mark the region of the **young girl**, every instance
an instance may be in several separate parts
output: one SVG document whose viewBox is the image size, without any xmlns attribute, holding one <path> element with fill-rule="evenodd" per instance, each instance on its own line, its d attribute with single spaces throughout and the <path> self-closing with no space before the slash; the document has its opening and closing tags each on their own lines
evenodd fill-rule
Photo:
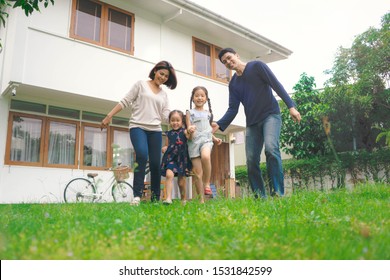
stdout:
<svg viewBox="0 0 390 280">
<path fill-rule="evenodd" d="M 212 111 L 207 89 L 201 86 L 198 86 L 193 89 L 190 104 L 190 110 L 187 110 L 186 117 L 186 123 L 190 137 L 188 144 L 189 155 L 191 159 L 192 163 L 195 182 L 197 193 L 200 197 L 200 202 L 204 203 L 204 194 L 208 195 L 212 194 L 210 187 L 211 169 L 211 153 L 214 141 L 218 146 L 222 143 L 221 139 L 215 137 L 212 133 L 212 129 L 211 125 L 212 119 Z M 207 101 L 209 112 L 203 108 Z M 192 110 L 192 102 L 196 106 Z"/>
<path fill-rule="evenodd" d="M 191 166 L 191 162 L 188 153 L 187 140 L 190 136 L 184 126 L 184 115 L 182 111 L 174 110 L 169 113 L 169 122 L 171 130 L 166 132 L 166 146 L 162 147 L 162 152 L 164 153 L 161 165 L 161 172 L 162 176 L 166 177 L 166 187 L 167 195 L 166 200 L 163 201 L 164 204 L 172 204 L 172 198 L 173 180 L 176 175 L 178 178 L 178 182 L 182 203 L 186 204 L 186 176 L 188 176 Z"/>
</svg>

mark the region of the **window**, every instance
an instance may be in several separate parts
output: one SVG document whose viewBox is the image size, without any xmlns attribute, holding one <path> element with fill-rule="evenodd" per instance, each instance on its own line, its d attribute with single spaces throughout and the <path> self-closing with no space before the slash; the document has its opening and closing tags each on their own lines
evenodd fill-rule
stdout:
<svg viewBox="0 0 390 280">
<path fill-rule="evenodd" d="M 64 167 L 68 166 L 77 167 L 77 156 L 76 141 L 78 138 L 78 124 L 74 122 L 69 122 L 57 120 L 53 120 L 49 119 L 48 122 L 46 135 L 48 135 L 46 140 L 48 141 L 47 149 L 47 153 L 44 154 L 48 156 L 45 161 L 48 166 L 57 166 L 59 167 L 64 166 Z"/>
<path fill-rule="evenodd" d="M 132 144 L 131 143 L 128 130 L 120 129 L 115 129 L 111 135 L 112 135 L 112 139 L 111 144 L 112 142 L 113 158 L 113 165 L 115 166 L 119 165 L 126 166 L 133 166 L 133 164 L 135 160 L 135 155 Z"/>
<path fill-rule="evenodd" d="M 217 80 L 225 82 L 229 82 L 231 75 L 231 71 L 229 70 L 219 61 L 218 54 L 221 48 L 215 46 L 194 38 L 193 39 L 193 45 L 194 69 L 194 73 L 211 78 Z"/>
<path fill-rule="evenodd" d="M 85 121 L 89 121 L 96 122 L 100 123 L 101 121 L 106 115 L 102 114 L 98 114 L 91 112 L 83 111 L 82 114 L 82 120 Z"/>
<path fill-rule="evenodd" d="M 73 0 L 71 31 L 71 37 L 77 39 L 85 41 L 102 46 L 131 54 L 133 53 L 134 15 L 130 13 L 97 1 L 85 0 Z"/>
<path fill-rule="evenodd" d="M 43 144 L 42 138 L 44 123 L 44 118 L 32 117 L 27 115 L 11 114 L 8 131 L 8 147 L 7 151 L 9 162 L 15 162 L 22 163 L 25 165 L 35 165 L 40 162 L 42 158 Z"/>
<path fill-rule="evenodd" d="M 30 113 L 10 111 L 9 119 L 5 160 L 5 164 L 67 168 L 96 169 L 103 169 L 110 166 L 115 166 L 119 163 L 133 167 L 134 161 L 134 151 L 130 139 L 128 129 L 128 120 L 117 117 L 113 118 L 113 124 L 107 129 L 101 131 L 99 124 L 104 115 L 91 112 L 81 112 L 77 110 L 15 100 L 11 100 L 11 108 L 28 111 L 32 108 L 47 108 L 48 114 L 53 116 L 34 115 Z M 65 112 L 72 113 L 65 118 L 58 118 Z M 40 109 L 36 111 L 47 111 Z"/>
<path fill-rule="evenodd" d="M 79 119 L 80 117 L 80 111 L 78 110 L 64 108 L 53 106 L 49 106 L 49 112 L 48 110 L 49 115 L 54 115 L 60 117 L 64 117 L 74 119 Z"/>
<path fill-rule="evenodd" d="M 222 80 L 225 82 L 229 82 L 231 77 L 231 71 L 226 68 L 224 64 L 220 62 L 218 55 L 222 48 L 219 48 L 215 47 L 214 50 L 215 50 L 214 63 L 215 67 L 215 71 L 216 79 L 221 80 Z"/>
<path fill-rule="evenodd" d="M 41 113 L 45 114 L 46 112 L 47 106 L 42 104 L 35 103 L 23 101 L 16 100 L 12 100 L 10 108 L 12 110 L 18 110 L 32 112 L 37 113 Z"/>
<path fill-rule="evenodd" d="M 101 130 L 97 125 L 95 126 L 87 125 L 83 125 L 82 134 L 82 139 L 81 141 L 83 149 L 82 150 L 82 166 L 87 167 L 105 167 L 107 164 L 107 129 Z"/>
</svg>

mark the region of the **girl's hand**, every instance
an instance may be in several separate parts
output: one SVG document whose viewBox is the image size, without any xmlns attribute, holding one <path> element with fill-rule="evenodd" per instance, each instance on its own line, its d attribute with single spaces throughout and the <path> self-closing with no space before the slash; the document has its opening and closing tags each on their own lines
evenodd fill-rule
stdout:
<svg viewBox="0 0 390 280">
<path fill-rule="evenodd" d="M 192 140 L 193 136 L 191 133 L 189 133 L 188 129 L 185 129 L 185 136 L 188 140 Z"/>
<path fill-rule="evenodd" d="M 196 128 L 196 126 L 192 125 L 190 126 L 189 126 L 187 130 L 189 132 L 187 133 L 193 134 L 195 132 Z"/>
<path fill-rule="evenodd" d="M 214 138 L 214 142 L 218 145 L 221 145 L 222 143 L 222 139 L 218 138 Z"/>
<path fill-rule="evenodd" d="M 165 153 L 166 149 L 167 151 L 167 146 L 163 146 L 162 149 L 162 153 Z"/>
</svg>

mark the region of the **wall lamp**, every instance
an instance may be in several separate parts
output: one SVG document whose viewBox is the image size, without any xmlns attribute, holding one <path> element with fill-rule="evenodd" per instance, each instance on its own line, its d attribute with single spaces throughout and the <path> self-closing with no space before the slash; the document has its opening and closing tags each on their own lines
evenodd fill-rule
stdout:
<svg viewBox="0 0 390 280">
<path fill-rule="evenodd" d="M 10 81 L 7 92 L 8 92 L 12 95 L 11 96 L 15 97 L 17 93 L 17 89 L 20 84 L 19 83 L 11 82 Z"/>
</svg>

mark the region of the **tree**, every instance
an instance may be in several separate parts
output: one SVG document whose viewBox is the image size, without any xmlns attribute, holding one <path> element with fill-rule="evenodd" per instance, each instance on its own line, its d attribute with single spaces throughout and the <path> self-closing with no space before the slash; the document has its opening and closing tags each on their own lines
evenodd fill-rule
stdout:
<svg viewBox="0 0 390 280">
<path fill-rule="evenodd" d="M 39 6 L 41 2 L 44 2 L 44 7 L 47 8 L 50 1 L 54 6 L 54 0 L 0 0 L 0 9 L 1 11 L 0 16 L 3 26 L 5 26 L 5 18 L 9 15 L 5 12 L 5 8 L 8 6 L 12 6 L 13 9 L 14 8 L 20 7 L 21 8 L 25 11 L 26 16 L 28 16 L 32 14 L 34 10 L 36 11 L 40 11 L 40 10 Z M 11 5 L 11 3 L 15 4 Z"/>
<path fill-rule="evenodd" d="M 370 28 L 362 34 L 357 36 L 353 44 L 351 49 L 353 53 L 353 69 L 356 73 L 358 78 L 357 82 L 364 82 L 366 88 L 370 88 L 375 93 L 382 90 L 385 83 L 389 84 L 390 78 L 390 12 L 383 17 L 381 22 L 382 26 L 380 29 Z"/>
<path fill-rule="evenodd" d="M 324 155 L 326 148 L 325 141 L 327 139 L 322 127 L 321 117 L 324 104 L 321 103 L 321 95 L 318 91 L 314 89 L 316 85 L 313 77 L 309 77 L 306 73 L 302 73 L 299 82 L 292 88 L 296 91 L 292 97 L 297 106 L 297 110 L 301 113 L 302 117 L 301 124 L 295 124 L 289 116 L 289 112 L 283 102 L 281 105 L 282 117 L 283 124 L 282 127 L 280 142 L 281 141 L 282 150 L 287 153 L 298 159 L 307 158 L 317 155 Z"/>
<path fill-rule="evenodd" d="M 382 16 L 381 27 L 377 29 L 372 27 L 365 32 L 357 36 L 354 41 L 351 48 L 339 48 L 332 70 L 326 71 L 333 76 L 327 81 L 325 89 L 325 97 L 324 101 L 329 105 L 327 115 L 332 123 L 333 131 L 332 131 L 335 142 L 336 150 L 341 151 L 363 148 L 369 151 L 384 144 L 376 141 L 378 134 L 385 128 L 390 128 L 390 90 L 385 87 L 389 85 L 390 75 L 390 12 Z M 350 137 L 352 137 L 352 142 L 348 142 Z"/>
<path fill-rule="evenodd" d="M 376 139 L 378 143 L 382 138 L 385 138 L 385 142 L 388 147 L 390 147 L 390 129 L 386 130 L 384 128 L 382 132 L 378 134 L 377 139 Z"/>
<path fill-rule="evenodd" d="M 31 14 L 35 11 L 40 11 L 40 10 L 39 6 L 42 1 L 46 9 L 49 5 L 49 1 L 53 6 L 54 4 L 54 0 L 0 0 L 0 27 L 5 27 L 6 21 L 7 16 L 8 18 L 8 14 L 6 11 L 7 7 L 10 7 L 15 8 L 19 7 L 23 10 L 24 10 L 26 16 L 32 15 Z M 1 47 L 1 41 L 0 43 L 0 49 Z"/>
</svg>

